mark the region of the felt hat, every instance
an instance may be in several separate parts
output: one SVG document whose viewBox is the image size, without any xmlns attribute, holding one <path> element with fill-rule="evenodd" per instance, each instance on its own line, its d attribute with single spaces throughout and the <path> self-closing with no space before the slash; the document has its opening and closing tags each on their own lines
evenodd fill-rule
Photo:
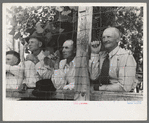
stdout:
<svg viewBox="0 0 149 123">
<path fill-rule="evenodd" d="M 32 92 L 33 95 L 39 97 L 50 97 L 54 95 L 52 94 L 55 94 L 56 89 L 53 84 L 51 80 L 52 79 L 42 79 L 44 80 L 40 80 L 36 82 L 36 87 Z"/>
<path fill-rule="evenodd" d="M 36 30 L 33 34 L 26 38 L 25 39 L 28 44 L 29 40 L 29 39 L 34 38 L 41 42 L 42 42 L 42 48 L 46 47 L 45 46 L 45 37 L 41 34 L 43 33 L 37 33 Z"/>
</svg>

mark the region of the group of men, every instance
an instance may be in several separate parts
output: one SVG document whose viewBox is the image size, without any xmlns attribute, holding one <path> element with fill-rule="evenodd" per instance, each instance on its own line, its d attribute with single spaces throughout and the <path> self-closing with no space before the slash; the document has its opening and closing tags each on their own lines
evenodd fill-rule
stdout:
<svg viewBox="0 0 149 123">
<path fill-rule="evenodd" d="M 76 49 L 74 41 L 70 39 L 65 41 L 63 44 L 62 54 L 63 58 L 61 61 L 58 51 L 54 54 L 49 53 L 47 56 L 42 49 L 42 43 L 43 45 L 42 39 L 38 38 L 38 36 L 31 36 L 28 43 L 29 49 L 32 52 L 26 58 L 26 59 L 22 64 L 20 61 L 19 54 L 13 51 L 8 51 L 6 54 L 6 66 L 7 78 L 7 89 L 12 88 L 14 89 L 19 88 L 20 84 L 24 83 L 23 84 L 29 87 L 35 87 L 37 81 L 44 79 L 51 79 L 52 83 L 56 89 L 67 89 L 72 90 L 75 86 L 75 76 L 76 54 Z M 120 33 L 118 29 L 114 27 L 109 27 L 104 30 L 102 37 L 102 41 L 99 40 L 95 41 L 91 41 L 90 45 L 91 51 L 88 69 L 90 77 L 91 82 L 95 91 L 103 90 L 108 91 L 128 92 L 136 87 L 136 77 L 135 79 L 136 71 L 136 63 L 134 58 L 131 52 L 127 50 L 120 48 L 119 43 L 121 37 Z M 101 51 L 101 47 L 104 47 L 104 51 Z M 10 81 L 12 77 L 14 81 Z M 18 65 L 19 61 L 21 63 Z"/>
</svg>

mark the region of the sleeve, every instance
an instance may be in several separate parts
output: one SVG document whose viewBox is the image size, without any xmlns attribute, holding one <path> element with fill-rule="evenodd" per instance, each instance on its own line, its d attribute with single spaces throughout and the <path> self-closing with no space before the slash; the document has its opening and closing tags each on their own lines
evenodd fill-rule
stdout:
<svg viewBox="0 0 149 123">
<path fill-rule="evenodd" d="M 35 66 L 35 64 L 33 62 L 29 61 L 25 61 L 25 70 L 24 68 L 25 72 L 24 70 L 25 75 L 24 73 L 24 79 L 23 83 L 26 83 L 28 87 L 35 87 L 36 82 L 40 79 L 40 77 L 37 72 Z"/>
<path fill-rule="evenodd" d="M 38 73 L 42 79 L 50 79 L 51 78 L 53 73 L 53 69 L 48 66 L 44 65 L 44 63 L 42 60 L 40 63 L 39 61 L 36 65 L 36 69 Z"/>
<path fill-rule="evenodd" d="M 55 88 L 59 90 L 60 89 L 64 89 L 62 88 L 66 85 L 66 81 L 67 82 L 65 78 L 65 74 L 63 70 L 64 69 L 57 69 L 59 70 L 54 70 L 54 74 L 52 75 L 52 79 L 51 79 L 55 87 Z"/>
<path fill-rule="evenodd" d="M 21 66 L 18 65 L 14 66 L 6 65 L 6 72 L 10 73 L 17 77 L 22 78 L 23 78 L 23 68 L 22 70 Z"/>
<path fill-rule="evenodd" d="M 100 66 L 99 61 L 99 54 L 93 54 L 92 52 L 91 57 L 91 59 L 89 61 L 89 67 L 90 79 L 93 80 L 97 79 L 99 75 L 99 64 Z"/>
<path fill-rule="evenodd" d="M 128 91 L 127 92 L 131 90 L 133 85 L 135 81 L 136 71 L 136 63 L 134 57 L 131 55 L 127 55 L 127 56 L 122 58 L 120 62 L 122 62 L 120 63 L 124 65 L 119 66 L 119 78 L 118 80 L 120 84 L 124 90 L 124 91 Z M 125 61 L 125 64 L 121 63 Z"/>
</svg>

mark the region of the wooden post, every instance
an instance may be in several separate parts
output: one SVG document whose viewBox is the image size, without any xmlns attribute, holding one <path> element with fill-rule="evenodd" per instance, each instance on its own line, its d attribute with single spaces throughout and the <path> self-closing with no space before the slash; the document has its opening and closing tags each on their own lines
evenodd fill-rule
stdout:
<svg viewBox="0 0 149 123">
<path fill-rule="evenodd" d="M 77 62 L 76 67 L 76 81 L 75 91 L 76 93 L 74 99 L 77 100 L 90 100 L 90 82 L 88 68 L 88 63 L 89 59 L 88 54 L 88 45 L 91 41 L 92 22 L 92 11 L 93 7 L 80 6 L 78 10 L 78 23 L 77 40 L 77 49 L 76 58 Z M 83 98 L 80 93 L 83 93 L 81 92 L 85 93 L 85 99 L 83 95 Z"/>
<path fill-rule="evenodd" d="M 12 47 L 13 50 L 15 50 L 15 45 L 14 34 L 13 36 Z"/>
</svg>

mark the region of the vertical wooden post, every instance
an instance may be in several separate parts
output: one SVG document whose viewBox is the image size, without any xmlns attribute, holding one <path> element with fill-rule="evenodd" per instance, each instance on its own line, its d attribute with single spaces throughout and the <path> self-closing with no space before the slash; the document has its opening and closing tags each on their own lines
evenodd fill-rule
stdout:
<svg viewBox="0 0 149 123">
<path fill-rule="evenodd" d="M 15 50 L 15 45 L 14 34 L 13 36 L 12 40 L 13 38 L 12 45 L 12 49 Z"/>
<path fill-rule="evenodd" d="M 93 7 L 80 6 L 78 10 L 78 23 L 77 40 L 77 48 L 76 59 L 77 63 L 76 66 L 76 83 L 75 90 L 76 94 L 78 91 L 78 94 L 75 95 L 75 100 L 90 100 L 90 82 L 88 68 L 88 63 L 89 59 L 88 54 L 88 45 L 91 41 L 92 23 L 92 13 Z M 85 98 L 83 98 L 80 96 L 82 92 L 85 93 Z"/>
</svg>

